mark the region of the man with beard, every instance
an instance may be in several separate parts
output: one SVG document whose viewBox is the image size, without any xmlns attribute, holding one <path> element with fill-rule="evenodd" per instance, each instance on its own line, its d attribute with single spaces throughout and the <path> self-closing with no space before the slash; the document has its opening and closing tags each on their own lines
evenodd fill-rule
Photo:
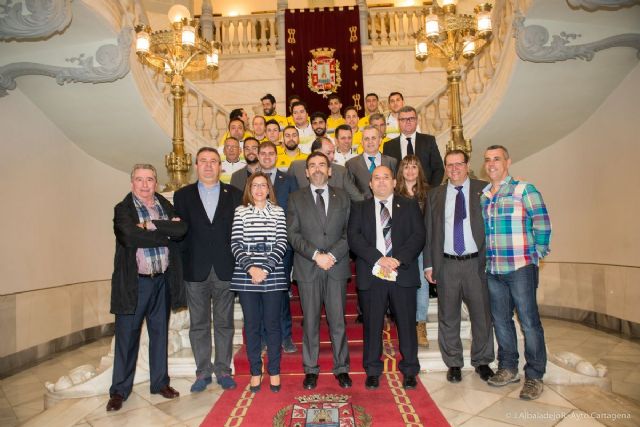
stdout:
<svg viewBox="0 0 640 427">
<path fill-rule="evenodd" d="M 253 118 L 252 123 L 253 136 L 260 142 L 263 142 L 267 140 L 266 133 L 266 121 L 264 117 L 258 115 Z"/>
<path fill-rule="evenodd" d="M 386 120 L 387 136 L 392 139 L 398 137 L 400 134 L 400 130 L 398 120 L 398 112 L 404 105 L 404 99 L 402 93 L 398 92 L 390 92 L 388 99 L 388 103 L 390 112 Z"/>
<path fill-rule="evenodd" d="M 303 102 L 294 102 L 291 106 L 294 123 L 294 125 L 298 132 L 300 150 L 307 155 L 311 152 L 310 147 L 316 136 L 310 123 L 307 111 L 307 105 Z"/>
<path fill-rule="evenodd" d="M 327 133 L 332 137 L 334 136 L 336 128 L 341 125 L 345 124 L 345 120 L 341 113 L 342 105 L 340 98 L 336 93 L 329 95 L 328 100 L 328 108 L 331 114 L 329 116 L 326 121 L 327 125 Z"/>
<path fill-rule="evenodd" d="M 379 113 L 379 99 L 377 94 L 373 93 L 368 93 L 365 98 L 365 116 L 360 119 L 358 123 L 359 130 L 361 130 L 370 124 L 370 117 L 371 115 Z"/>
<path fill-rule="evenodd" d="M 351 275 L 349 263 L 347 239 L 347 226 L 350 208 L 349 196 L 343 190 L 327 185 L 332 164 L 325 155 L 317 151 L 309 155 L 306 161 L 306 173 L 311 185 L 290 195 L 287 217 L 288 238 L 295 252 L 294 278 L 297 282 L 304 316 L 303 331 L 303 363 L 305 374 L 302 387 L 309 390 L 316 388 L 320 368 L 318 362 L 320 346 L 320 325 L 323 304 L 326 313 L 333 353 L 333 373 L 341 388 L 350 388 L 353 382 L 349 376 L 349 355 L 346 335 L 345 318 L 346 292 L 347 281 Z"/>
<path fill-rule="evenodd" d="M 358 126 L 358 121 L 359 121 L 357 108 L 353 106 L 350 106 L 345 109 L 345 120 L 346 124 L 351 128 L 352 134 L 352 148 L 356 148 L 361 145 L 362 138 L 362 134 Z"/>
<path fill-rule="evenodd" d="M 241 169 L 234 172 L 231 178 L 231 185 L 244 192 L 245 186 L 248 177 L 259 168 L 258 159 L 258 151 L 259 143 L 254 137 L 250 137 L 245 140 L 243 150 L 246 166 Z"/>
<path fill-rule="evenodd" d="M 352 132 L 351 127 L 345 124 L 337 127 L 335 132 L 336 150 L 333 162 L 342 166 L 344 166 L 348 160 L 356 156 L 355 151 L 352 146 Z"/>
<path fill-rule="evenodd" d="M 307 158 L 307 154 L 303 153 L 299 147 L 299 138 L 298 129 L 293 126 L 286 126 L 283 132 L 283 152 L 278 156 L 276 165 L 279 170 L 286 172 L 292 161 L 299 160 L 304 160 Z"/>
<path fill-rule="evenodd" d="M 261 98 L 261 100 L 264 116 L 265 121 L 268 122 L 271 120 L 275 120 L 278 124 L 281 130 L 282 129 L 287 126 L 287 118 L 283 116 L 277 114 L 276 109 L 276 98 L 271 94 L 269 93 Z"/>
<path fill-rule="evenodd" d="M 315 112 L 310 116 L 311 124 L 312 128 L 315 134 L 316 138 L 326 136 L 327 124 L 327 117 L 325 113 L 319 112 Z"/>
</svg>

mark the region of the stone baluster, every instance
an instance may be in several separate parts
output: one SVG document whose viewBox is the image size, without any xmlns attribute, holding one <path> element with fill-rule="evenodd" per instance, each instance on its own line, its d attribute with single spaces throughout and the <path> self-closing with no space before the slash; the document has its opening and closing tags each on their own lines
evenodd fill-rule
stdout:
<svg viewBox="0 0 640 427">
<path fill-rule="evenodd" d="M 231 21 L 231 25 L 233 26 L 233 36 L 232 47 L 233 45 L 232 52 L 235 53 L 239 53 L 240 51 L 239 29 L 240 24 L 240 20 L 235 20 Z"/>
<path fill-rule="evenodd" d="M 406 15 L 406 11 L 399 11 L 398 13 L 394 13 L 397 17 L 397 21 L 395 18 L 393 22 L 397 22 L 397 28 L 398 32 L 397 37 L 397 41 L 396 45 L 405 45 L 406 43 L 404 27 L 405 27 L 405 23 L 404 23 Z"/>
<path fill-rule="evenodd" d="M 406 44 L 410 45 L 414 43 L 415 35 L 414 37 L 415 32 L 414 27 L 414 16 L 418 16 L 418 21 L 419 19 L 419 15 L 414 11 L 410 11 L 408 17 L 408 21 L 407 40 Z M 418 24 L 418 28 L 420 27 Z"/>
<path fill-rule="evenodd" d="M 213 21 L 212 8 L 211 4 L 209 0 L 204 0 L 202 3 L 202 11 L 200 20 L 200 24 L 202 37 L 209 41 L 213 41 Z"/>
<path fill-rule="evenodd" d="M 433 104 L 434 106 L 434 118 L 432 124 L 433 122 L 434 133 L 436 133 L 440 132 L 443 127 L 443 121 L 441 117 L 440 106 L 440 96 L 435 97 Z"/>
<path fill-rule="evenodd" d="M 370 43 L 368 35 L 368 8 L 365 0 L 357 0 L 357 4 L 359 9 L 359 14 L 360 36 L 360 41 L 362 46 L 369 45 Z"/>
<path fill-rule="evenodd" d="M 381 43 L 379 44 L 383 46 L 387 46 L 389 45 L 389 41 L 387 33 L 386 25 L 386 21 L 387 13 L 385 12 L 381 12 L 380 14 L 379 12 L 380 22 L 380 37 Z"/>
<path fill-rule="evenodd" d="M 276 21 L 277 23 L 277 44 L 276 48 L 281 50 L 285 50 L 285 11 L 288 6 L 288 0 L 278 0 L 277 3 Z"/>
<path fill-rule="evenodd" d="M 280 38 L 280 34 L 284 35 L 284 26 L 281 31 L 279 24 L 278 23 L 277 29 L 282 32 L 277 34 L 279 35 L 276 38 L 276 24 L 277 14 L 276 17 L 268 20 L 270 28 L 269 47 L 269 51 L 275 51 L 278 46 L 285 46 Z M 278 43 L 278 45 L 275 44 Z"/>
<path fill-rule="evenodd" d="M 203 98 L 201 93 L 197 92 L 197 111 L 196 116 L 195 127 L 198 133 L 203 136 L 206 136 L 205 129 L 204 131 L 205 125 L 205 121 L 203 115 Z"/>
<path fill-rule="evenodd" d="M 269 22 L 267 18 L 261 18 L 259 21 L 260 31 L 257 37 L 257 42 L 261 52 L 265 52 L 269 51 L 268 41 L 267 37 L 268 29 Z"/>
<path fill-rule="evenodd" d="M 243 38 L 242 43 L 244 52 L 248 53 L 252 51 L 251 38 L 251 31 L 253 31 L 253 28 L 250 29 L 250 23 L 250 19 L 247 18 L 242 21 L 243 23 Z M 252 25 L 251 25 L 252 28 L 254 26 Z"/>
<path fill-rule="evenodd" d="M 213 145 L 215 146 L 218 138 L 219 133 L 217 125 L 218 107 L 214 104 L 212 105 L 211 106 L 211 122 L 210 131 L 209 131 L 212 141 L 214 141 Z"/>
<path fill-rule="evenodd" d="M 259 45 L 258 45 L 260 37 L 258 33 L 258 19 L 252 16 L 251 21 L 251 36 L 252 34 L 251 43 L 251 51 L 254 52 L 258 52 L 259 50 Z M 262 23 L 259 24 L 260 30 L 260 32 L 264 31 L 262 24 Z"/>
<path fill-rule="evenodd" d="M 398 45 L 397 38 L 396 15 L 394 11 L 391 11 L 387 13 L 389 24 L 389 44 L 393 46 L 394 46 Z"/>
<path fill-rule="evenodd" d="M 378 20 L 378 13 L 372 10 L 369 14 L 369 24 L 368 26 L 370 43 L 374 46 L 379 45 L 379 37 L 376 24 Z"/>
<path fill-rule="evenodd" d="M 223 42 L 223 47 L 226 52 L 231 52 L 230 47 L 231 49 L 231 45 L 229 37 L 229 28 L 230 22 L 225 20 L 221 22 L 221 24 L 223 32 L 222 36 Z"/>
</svg>

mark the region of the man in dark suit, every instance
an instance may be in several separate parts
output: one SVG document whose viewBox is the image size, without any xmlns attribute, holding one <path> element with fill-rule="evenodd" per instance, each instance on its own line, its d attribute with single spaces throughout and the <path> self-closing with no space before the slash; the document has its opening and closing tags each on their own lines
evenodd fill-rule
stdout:
<svg viewBox="0 0 640 427">
<path fill-rule="evenodd" d="M 230 183 L 242 193 L 244 192 L 247 179 L 252 173 L 259 169 L 258 154 L 258 148 L 260 144 L 256 138 L 249 137 L 245 139 L 243 147 L 243 153 L 245 158 L 246 166 L 236 171 L 232 174 Z"/>
<path fill-rule="evenodd" d="M 304 316 L 303 361 L 305 376 L 303 383 L 304 389 L 312 389 L 316 388 L 319 371 L 318 359 L 320 344 L 319 332 L 322 308 L 324 304 L 328 322 L 333 352 L 333 372 L 341 388 L 349 388 L 353 384 L 349 376 L 349 358 L 345 322 L 346 284 L 351 274 L 349 263 L 347 237 L 347 225 L 350 208 L 349 196 L 342 190 L 328 185 L 331 162 L 324 154 L 314 150 L 306 160 L 306 173 L 311 184 L 290 195 L 287 218 L 288 237 L 295 252 L 294 265 L 294 278 L 297 282 Z"/>
<path fill-rule="evenodd" d="M 329 177 L 328 184 L 334 188 L 340 188 L 347 192 L 351 201 L 360 201 L 364 199 L 363 196 L 355 185 L 352 177 L 345 167 L 333 162 L 335 154 L 335 146 L 329 138 L 325 137 L 320 137 L 313 142 L 311 148 L 312 152 L 318 151 L 324 154 L 329 159 L 330 163 Z M 308 187 L 310 179 L 307 176 L 307 165 L 306 160 L 295 160 L 290 164 L 287 174 L 295 177 L 299 188 Z"/>
<path fill-rule="evenodd" d="M 362 132 L 362 144 L 364 151 L 362 154 L 348 160 L 345 165 L 347 169 L 354 178 L 356 185 L 365 198 L 371 198 L 372 196 L 370 185 L 372 171 L 378 166 L 385 166 L 391 169 L 394 176 L 395 176 L 397 165 L 399 161 L 393 158 L 379 152 L 381 140 L 381 135 L 378 129 L 372 126 L 366 126 Z"/>
<path fill-rule="evenodd" d="M 445 161 L 448 184 L 437 187 L 428 192 L 425 209 L 426 242 L 424 250 L 424 274 L 428 281 L 438 285 L 438 338 L 441 355 L 448 368 L 447 379 L 451 382 L 461 382 L 461 369 L 463 365 L 463 348 L 460 336 L 461 310 L 462 301 L 468 307 L 472 330 L 471 363 L 484 382 L 494 375 L 489 365 L 494 359 L 494 343 L 488 291 L 485 269 L 485 232 L 480 203 L 480 196 L 487 182 L 468 178 L 468 155 L 462 150 L 452 150 L 445 157 Z"/>
<path fill-rule="evenodd" d="M 175 208 L 181 218 L 189 223 L 189 230 L 182 244 L 182 249 L 187 299 L 190 317 L 190 327 L 189 336 L 196 364 L 196 379 L 191 388 L 191 392 L 202 392 L 211 383 L 213 373 L 223 389 L 233 389 L 237 385 L 231 376 L 230 366 L 233 348 L 234 322 L 233 316 L 235 295 L 229 288 L 234 266 L 234 259 L 230 247 L 231 231 L 235 208 L 240 204 L 242 193 L 235 188 L 219 181 L 221 165 L 220 157 L 216 149 L 209 147 L 203 147 L 198 150 L 195 163 L 198 181 L 179 190 L 174 195 Z M 214 329 L 215 359 L 211 364 L 212 348 L 211 325 L 213 320 Z"/>
<path fill-rule="evenodd" d="M 417 202 L 394 194 L 395 180 L 392 172 L 387 166 L 379 166 L 372 173 L 371 180 L 372 198 L 353 204 L 348 226 L 348 245 L 356 256 L 357 285 L 362 302 L 364 318 L 364 348 L 363 363 L 367 376 L 365 386 L 369 389 L 377 389 L 383 369 L 382 354 L 382 333 L 387 305 L 394 311 L 399 340 L 399 347 L 402 358 L 398 366 L 403 375 L 403 387 L 410 390 L 416 387 L 416 377 L 420 369 L 417 353 L 417 337 L 415 324 L 417 287 L 420 283 L 418 256 L 424 245 L 425 234 L 423 217 Z"/>
<path fill-rule="evenodd" d="M 109 391 L 110 397 L 106 407 L 106 411 L 118 411 L 131 392 L 134 380 L 142 323 L 146 318 L 149 337 L 150 392 L 171 399 L 180 395 L 169 384 L 167 357 L 168 324 L 170 307 L 179 308 L 185 304 L 182 286 L 182 265 L 178 245 L 172 240 L 183 236 L 187 230 L 187 224 L 178 217 L 170 203 L 163 197 L 155 192 L 157 181 L 155 168 L 148 164 L 135 164 L 131 174 L 132 191 L 115 207 L 114 224 L 116 244 L 111 293 L 111 313 L 115 314 L 115 341 L 112 383 Z"/>
<path fill-rule="evenodd" d="M 384 144 L 383 153 L 396 159 L 398 163 L 408 154 L 414 154 L 419 158 L 425 174 L 428 183 L 431 187 L 441 185 L 444 175 L 444 171 L 442 159 L 434 136 L 417 132 L 417 114 L 415 109 L 410 106 L 404 106 L 398 112 L 398 121 L 401 134 L 397 137 Z"/>
<path fill-rule="evenodd" d="M 268 140 L 260 144 L 258 151 L 259 170 L 269 176 L 273 185 L 278 205 L 287 213 L 288 200 L 290 194 L 298 190 L 298 186 L 295 178 L 286 174 L 275 167 L 277 158 L 277 153 L 276 146 Z M 298 350 L 292 340 L 291 332 L 292 324 L 290 306 L 290 297 L 288 292 L 283 292 L 283 302 L 281 319 L 282 341 L 282 348 L 285 353 L 293 353 Z M 293 254 L 291 248 L 289 247 L 283 258 L 286 278 L 289 278 L 291 274 L 291 267 Z"/>
</svg>

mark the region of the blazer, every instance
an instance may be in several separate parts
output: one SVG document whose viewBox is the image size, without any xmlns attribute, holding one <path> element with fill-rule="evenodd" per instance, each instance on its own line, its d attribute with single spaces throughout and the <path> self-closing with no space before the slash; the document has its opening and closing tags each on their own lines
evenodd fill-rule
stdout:
<svg viewBox="0 0 640 427">
<path fill-rule="evenodd" d="M 185 186 L 185 187 L 175 192 L 174 197 L 175 208 L 178 216 L 189 224 L 189 230 L 181 242 L 182 256 L 184 268 L 184 280 L 192 282 L 198 282 L 206 280 L 213 265 L 218 279 L 226 281 L 231 280 L 233 272 L 235 259 L 232 254 L 230 245 L 232 226 L 235 208 L 241 204 L 242 193 L 233 186 L 220 182 L 220 195 L 213 221 L 209 220 L 198 190 L 198 182 Z"/>
<path fill-rule="evenodd" d="M 137 305 L 138 289 L 138 269 L 136 257 L 136 252 L 140 248 L 169 247 L 169 264 L 165 274 L 170 291 L 172 308 L 178 308 L 186 305 L 186 296 L 182 282 L 182 265 L 179 246 L 176 240 L 182 237 L 187 231 L 188 226 L 186 221 L 153 220 L 156 230 L 144 230 L 136 225 L 140 222 L 133 200 L 133 196 L 130 192 L 114 209 L 114 231 L 116 239 L 116 244 L 114 260 L 114 269 L 111 282 L 111 303 L 110 312 L 114 314 L 133 314 Z M 170 219 L 176 217 L 174 209 L 168 200 L 156 192 L 155 196 Z"/>
<path fill-rule="evenodd" d="M 339 188 L 346 191 L 351 201 L 359 201 L 364 200 L 364 197 L 355 185 L 353 177 L 344 166 L 334 163 L 329 166 L 331 166 L 331 174 L 329 178 L 328 185 L 335 188 Z M 294 160 L 288 168 L 287 174 L 295 177 L 299 188 L 308 187 L 310 184 L 305 172 L 306 170 L 306 160 Z"/>
<path fill-rule="evenodd" d="M 444 168 L 443 161 L 434 136 L 428 134 L 416 133 L 414 144 L 414 153 L 419 158 L 424 171 L 427 182 L 431 186 L 437 186 L 441 184 L 444 176 Z M 383 154 L 390 156 L 396 159 L 398 163 L 402 160 L 400 141 L 400 135 L 384 144 L 383 150 Z"/>
<path fill-rule="evenodd" d="M 297 190 L 298 189 L 298 185 L 294 177 L 288 175 L 277 169 L 274 184 L 274 190 L 278 204 L 286 213 L 287 209 L 287 205 L 289 194 Z M 230 184 L 240 190 L 242 195 L 244 192 L 248 176 L 246 167 L 245 167 L 233 173 Z"/>
<path fill-rule="evenodd" d="M 425 206 L 425 218 L 426 240 L 423 253 L 423 268 L 433 268 L 434 279 L 438 282 L 442 281 L 442 272 L 445 232 L 445 209 L 447 189 L 447 183 L 428 191 Z M 480 197 L 487 182 L 470 178 L 469 197 L 469 214 L 473 238 L 478 248 L 479 272 L 481 278 L 485 280 L 485 256 L 486 252 L 485 237 L 485 231 L 480 202 Z"/>
<path fill-rule="evenodd" d="M 369 185 L 371 176 L 363 155 L 359 155 L 348 160 L 345 165 L 350 174 L 354 177 L 356 186 L 366 199 L 373 197 L 373 195 Z M 381 157 L 381 165 L 387 166 L 391 169 L 394 176 L 395 176 L 398 162 L 396 159 L 382 154 Z"/>
<path fill-rule="evenodd" d="M 417 288 L 420 284 L 420 276 L 421 272 L 418 265 L 418 257 L 424 245 L 425 233 L 423 216 L 416 200 L 406 198 L 398 195 L 394 195 L 392 210 L 392 221 L 391 234 L 393 249 L 393 257 L 399 260 L 401 264 L 399 268 L 396 282 L 398 286 Z M 375 199 L 371 198 L 352 205 L 348 226 L 348 239 L 349 247 L 356 256 L 357 288 L 363 290 L 369 289 L 378 279 L 371 274 L 372 269 L 375 264 L 383 255 L 376 247 L 376 232 Z"/>
<path fill-rule="evenodd" d="M 350 202 L 349 197 L 344 190 L 328 186 L 328 202 L 326 223 L 323 223 L 315 204 L 315 198 L 309 186 L 290 194 L 287 218 L 287 233 L 289 241 L 295 252 L 293 272 L 295 280 L 307 282 L 316 281 L 322 271 L 312 259 L 315 251 L 333 254 L 337 261 L 328 272 L 329 277 L 335 280 L 347 280 L 351 275 L 349 255 L 349 249 L 347 241 L 347 227 L 350 210 Z"/>
<path fill-rule="evenodd" d="M 248 175 L 248 170 L 246 166 L 236 171 L 232 174 L 230 184 L 234 187 L 238 189 L 243 195 Z"/>
</svg>

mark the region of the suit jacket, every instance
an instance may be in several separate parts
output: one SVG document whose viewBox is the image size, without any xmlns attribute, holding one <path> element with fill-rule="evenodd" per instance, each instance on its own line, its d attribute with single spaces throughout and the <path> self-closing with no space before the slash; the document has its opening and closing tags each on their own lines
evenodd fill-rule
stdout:
<svg viewBox="0 0 640 427">
<path fill-rule="evenodd" d="M 110 312 L 114 314 L 133 314 L 137 305 L 138 289 L 138 269 L 136 257 L 136 253 L 139 248 L 169 247 L 169 264 L 165 273 L 171 296 L 171 308 L 178 308 L 186 305 L 186 297 L 182 283 L 182 266 L 179 247 L 175 239 L 181 238 L 187 231 L 187 221 L 153 220 L 156 230 L 145 230 L 137 226 L 140 221 L 133 200 L 133 196 L 130 192 L 114 209 L 114 231 L 116 239 L 116 246 L 114 260 L 114 270 L 112 275 L 111 304 Z M 169 218 L 174 218 L 176 214 L 170 202 L 161 195 L 156 193 L 157 198 Z"/>
<path fill-rule="evenodd" d="M 288 201 L 290 194 L 298 190 L 298 185 L 296 180 L 293 176 L 289 176 L 283 172 L 277 169 L 276 174 L 274 181 L 274 190 L 276 197 L 278 205 L 283 208 L 285 214 L 288 210 Z"/>
<path fill-rule="evenodd" d="M 391 230 L 392 246 L 392 256 L 400 261 L 401 265 L 398 269 L 397 285 L 405 287 L 418 287 L 420 283 L 420 270 L 418 264 L 418 256 L 424 245 L 425 234 L 423 217 L 417 202 L 394 194 L 392 210 L 392 226 Z M 365 290 L 369 289 L 377 279 L 371 273 L 373 266 L 383 255 L 376 247 L 376 232 L 375 199 L 371 198 L 364 201 L 353 204 L 349 219 L 348 230 L 348 241 L 350 249 L 354 252 L 357 257 L 356 261 L 357 283 L 358 289 Z"/>
<path fill-rule="evenodd" d="M 371 176 L 363 155 L 359 155 L 348 160 L 345 165 L 350 174 L 354 177 L 357 188 L 363 194 L 365 199 L 373 197 L 369 184 Z M 397 166 L 397 160 L 391 157 L 381 154 L 381 165 L 389 167 L 392 171 L 395 177 Z"/>
<path fill-rule="evenodd" d="M 347 242 L 347 227 L 350 208 L 350 201 L 346 192 L 341 189 L 328 186 L 328 202 L 326 223 L 323 223 L 315 204 L 315 198 L 309 186 L 307 186 L 290 195 L 288 208 L 287 221 L 288 239 L 295 252 L 293 273 L 296 280 L 306 282 L 315 281 L 322 270 L 316 264 L 312 259 L 315 251 L 333 254 L 337 261 L 328 273 L 332 279 L 346 281 L 351 275 L 349 260 L 349 248 Z"/>
<path fill-rule="evenodd" d="M 247 169 L 247 165 L 232 174 L 230 184 L 234 187 L 238 189 L 243 194 L 248 176 Z"/>
<path fill-rule="evenodd" d="M 328 185 L 335 188 L 339 188 L 346 191 L 351 201 L 359 201 L 364 200 L 364 197 L 355 184 L 352 176 L 344 166 L 334 163 L 331 166 L 331 175 L 329 178 Z M 306 160 L 294 160 L 288 168 L 287 174 L 295 177 L 299 188 L 308 187 L 310 184 L 305 172 L 306 170 Z"/>
<path fill-rule="evenodd" d="M 434 188 L 428 192 L 425 207 L 425 219 L 426 241 L 423 253 L 423 268 L 433 268 L 433 276 L 438 283 L 442 281 L 442 273 L 445 233 L 445 209 L 447 189 L 447 183 Z M 485 231 L 480 202 L 480 197 L 487 182 L 474 179 L 470 179 L 469 196 L 469 214 L 473 238 L 478 248 L 479 266 L 480 277 L 484 280 L 485 276 Z"/>
<path fill-rule="evenodd" d="M 416 133 L 415 141 L 413 141 L 415 155 L 419 158 L 425 174 L 427 181 L 430 186 L 437 186 L 441 184 L 444 176 L 444 170 L 443 161 L 434 136 L 428 134 Z M 400 141 L 400 135 L 384 144 L 383 150 L 383 154 L 390 156 L 396 159 L 398 163 L 402 160 Z"/>
<path fill-rule="evenodd" d="M 181 243 L 184 272 L 184 280 L 192 282 L 198 282 L 206 280 L 213 265 L 219 279 L 227 281 L 232 278 L 235 260 L 230 249 L 231 232 L 235 208 L 241 203 L 242 193 L 234 187 L 221 182 L 219 199 L 213 221 L 209 220 L 198 190 L 197 181 L 175 192 L 174 197 L 175 209 L 179 216 L 189 224 L 189 230 Z"/>
</svg>

